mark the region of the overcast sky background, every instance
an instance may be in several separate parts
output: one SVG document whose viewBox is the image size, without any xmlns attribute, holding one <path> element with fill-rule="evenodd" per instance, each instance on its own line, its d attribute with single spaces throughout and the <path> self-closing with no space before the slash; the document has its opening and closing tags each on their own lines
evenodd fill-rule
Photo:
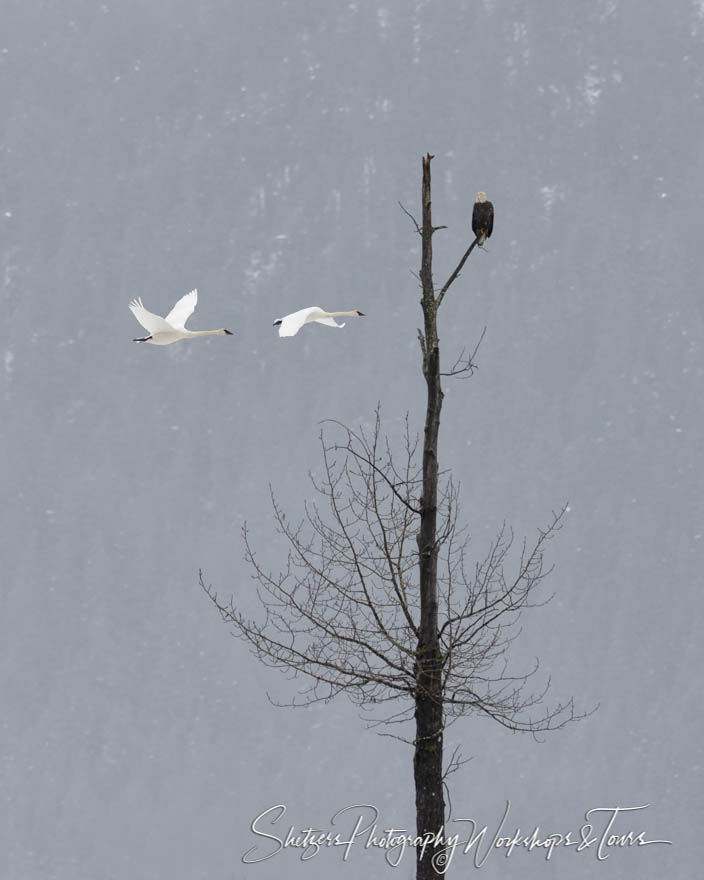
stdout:
<svg viewBox="0 0 704 880">
<path fill-rule="evenodd" d="M 571 509 L 550 549 L 552 603 L 527 615 L 515 662 L 539 655 L 555 696 L 599 712 L 538 744 L 479 718 L 463 719 L 447 731 L 446 746 L 474 759 L 451 779 L 452 813 L 495 829 L 509 799 L 507 830 L 577 833 L 590 807 L 651 805 L 616 826 L 675 842 L 613 852 L 600 864 L 591 850 L 489 856 L 480 877 L 689 879 L 702 863 L 701 578 L 704 514 L 701 456 L 704 390 L 701 195 L 704 182 L 704 2 L 647 0 L 430 2 L 299 2 L 3 0 L 0 42 L 0 272 L 3 319 L 0 323 L 0 695 L 0 848 L 6 877 L 21 880 L 300 878 L 413 876 L 413 853 L 393 872 L 376 852 L 330 850 L 305 863 L 291 849 L 257 866 L 242 866 L 254 816 L 276 803 L 288 806 L 282 826 L 330 828 L 330 816 L 350 804 L 375 804 L 383 826 L 413 829 L 412 751 L 366 729 L 345 699 L 299 711 L 273 708 L 266 696 L 290 697 L 298 686 L 257 663 L 231 636 L 197 586 L 198 572 L 254 612 L 257 606 L 239 532 L 246 518 L 254 543 L 273 567 L 283 560 L 271 517 L 269 484 L 293 519 L 312 495 L 308 472 L 320 473 L 319 420 L 368 425 L 380 400 L 386 431 L 398 439 L 405 415 L 422 431 L 424 392 L 417 338 L 419 240 L 398 202 L 418 213 L 422 154 L 433 152 L 433 200 L 436 280 L 442 283 L 469 243 L 471 206 L 481 188 L 496 206 L 495 231 L 485 252 L 475 252 L 442 307 L 439 332 L 446 365 L 487 327 L 474 379 L 446 383 L 439 459 L 462 484 L 462 512 L 479 559 L 504 520 L 530 540 L 568 500 Z M 135 295 L 159 315 L 195 286 L 200 292 L 192 329 L 226 326 L 236 334 L 161 348 L 131 343 L 140 329 L 126 306 Z M 331 310 L 359 308 L 369 316 L 338 332 L 316 325 L 282 341 L 270 324 L 280 315 L 314 303 Z M 456 856 L 451 877 L 474 873 L 470 857 Z"/>
</svg>

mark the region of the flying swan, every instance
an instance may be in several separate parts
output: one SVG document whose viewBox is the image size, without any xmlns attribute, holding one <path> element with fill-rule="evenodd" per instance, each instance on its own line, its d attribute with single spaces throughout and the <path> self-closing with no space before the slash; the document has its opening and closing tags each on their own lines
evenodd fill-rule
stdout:
<svg viewBox="0 0 704 880">
<path fill-rule="evenodd" d="M 234 335 L 228 330 L 223 328 L 215 330 L 192 331 L 185 329 L 185 323 L 193 312 L 197 303 L 197 290 L 194 289 L 179 300 L 167 316 L 163 318 L 150 312 L 144 307 L 140 297 L 130 302 L 129 307 L 139 323 L 148 331 L 150 335 L 132 340 L 139 342 L 148 342 L 155 345 L 167 345 L 183 339 L 187 339 L 209 335 Z"/>
<path fill-rule="evenodd" d="M 312 322 L 317 322 L 328 326 L 340 328 L 344 327 L 345 323 L 338 324 L 333 318 L 338 317 L 359 317 L 365 314 L 358 310 L 347 311 L 327 312 L 319 307 L 309 307 L 290 314 L 275 321 L 273 326 L 279 326 L 279 337 L 290 337 L 296 335 L 304 324 Z"/>
</svg>

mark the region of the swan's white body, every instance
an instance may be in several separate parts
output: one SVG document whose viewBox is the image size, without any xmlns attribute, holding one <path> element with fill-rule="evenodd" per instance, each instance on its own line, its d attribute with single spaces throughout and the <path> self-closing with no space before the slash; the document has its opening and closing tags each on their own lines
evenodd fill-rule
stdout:
<svg viewBox="0 0 704 880">
<path fill-rule="evenodd" d="M 340 328 L 345 327 L 344 323 L 338 324 L 333 318 L 338 317 L 354 317 L 365 316 L 360 310 L 327 312 L 319 307 L 309 307 L 290 314 L 275 321 L 273 326 L 279 326 L 279 337 L 288 337 L 296 335 L 304 324 L 312 322 L 317 322 L 328 326 Z"/>
<path fill-rule="evenodd" d="M 209 335 L 233 335 L 230 331 L 223 328 L 215 330 L 193 331 L 185 329 L 185 323 L 193 312 L 197 303 L 197 290 L 193 290 L 181 298 L 165 318 L 156 315 L 148 311 L 143 305 L 141 298 L 137 298 L 130 302 L 129 307 L 140 324 L 151 334 L 147 337 L 134 339 L 133 341 L 146 342 L 156 345 L 167 345 L 180 340 Z"/>
</svg>

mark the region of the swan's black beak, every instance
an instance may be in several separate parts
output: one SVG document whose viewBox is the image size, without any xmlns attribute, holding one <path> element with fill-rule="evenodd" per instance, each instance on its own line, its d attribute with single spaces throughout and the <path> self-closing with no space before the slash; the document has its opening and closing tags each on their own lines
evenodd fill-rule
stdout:
<svg viewBox="0 0 704 880">
<path fill-rule="evenodd" d="M 357 316 L 366 316 L 365 314 L 358 310 L 357 314 L 359 315 Z"/>
<path fill-rule="evenodd" d="M 230 331 L 226 329 L 224 329 L 224 333 L 227 335 L 232 335 L 234 334 Z"/>
<path fill-rule="evenodd" d="M 277 319 L 273 324 L 272 326 L 277 326 L 281 325 L 282 321 L 282 319 Z"/>
</svg>

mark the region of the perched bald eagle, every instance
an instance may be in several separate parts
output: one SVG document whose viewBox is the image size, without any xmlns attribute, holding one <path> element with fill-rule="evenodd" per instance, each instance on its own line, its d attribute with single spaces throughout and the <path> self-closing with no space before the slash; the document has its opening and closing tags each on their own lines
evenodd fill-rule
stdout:
<svg viewBox="0 0 704 880">
<path fill-rule="evenodd" d="M 488 201 L 486 194 L 483 192 L 479 192 L 473 209 L 472 222 L 472 229 L 476 237 L 479 246 L 483 245 L 487 238 L 491 236 L 493 228 L 494 210 L 492 202 Z"/>
</svg>

